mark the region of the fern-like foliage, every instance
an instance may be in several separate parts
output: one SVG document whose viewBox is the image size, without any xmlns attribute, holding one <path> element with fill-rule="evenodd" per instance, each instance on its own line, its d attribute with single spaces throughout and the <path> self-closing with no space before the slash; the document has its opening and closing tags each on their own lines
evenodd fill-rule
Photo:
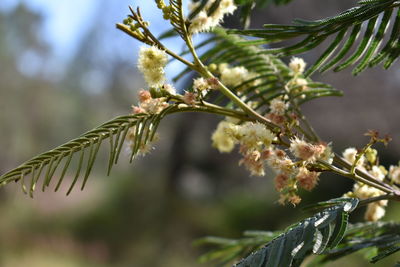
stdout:
<svg viewBox="0 0 400 267">
<path fill-rule="evenodd" d="M 117 164 L 120 154 L 125 142 L 129 130 L 133 128 L 134 139 L 129 145 L 131 150 L 130 163 L 136 154 L 148 143 L 154 140 L 156 132 L 160 122 L 166 115 L 183 112 L 194 112 L 213 113 L 228 116 L 233 114 L 225 110 L 214 107 L 200 106 L 192 106 L 180 107 L 179 104 L 173 103 L 159 113 L 155 114 L 143 113 L 118 117 L 101 125 L 77 138 L 70 141 L 49 151 L 43 153 L 29 160 L 17 167 L 0 176 L 0 185 L 4 185 L 13 181 L 21 183 L 22 190 L 32 196 L 38 184 L 41 177 L 43 177 L 42 186 L 42 191 L 49 187 L 50 183 L 55 176 L 57 170 L 61 168 L 60 173 L 55 189 L 56 192 L 60 187 L 75 155 L 79 153 L 78 160 L 78 164 L 74 178 L 67 192 L 67 196 L 77 184 L 79 177 L 83 176 L 81 187 L 83 191 L 96 159 L 97 155 L 101 145 L 108 139 L 109 147 L 109 157 L 107 174 L 109 175 L 113 165 Z M 237 115 L 241 116 L 241 112 L 232 111 Z M 247 119 L 243 115 L 242 119 Z M 30 183 L 25 182 L 29 179 Z"/>
<path fill-rule="evenodd" d="M 151 115 L 141 114 L 122 116 L 114 119 L 56 148 L 41 154 L 24 163 L 15 169 L 8 172 L 0 177 L 0 183 L 5 184 L 14 181 L 20 181 L 23 191 L 26 192 L 29 190 L 31 197 L 42 175 L 43 176 L 42 189 L 44 191 L 49 186 L 53 176 L 58 168 L 63 164 L 62 171 L 55 188 L 56 192 L 59 188 L 71 163 L 73 156 L 79 152 L 79 160 L 77 170 L 72 183 L 67 193 L 69 194 L 77 182 L 81 173 L 84 173 L 81 187 L 83 190 L 91 171 L 100 147 L 105 140 L 109 139 L 110 152 L 108 168 L 108 174 L 114 164 L 116 164 L 128 131 L 131 127 L 136 126 L 137 131 L 136 138 L 132 156 L 137 152 L 140 143 L 146 143 L 152 140 L 158 124 L 163 114 Z M 30 183 L 28 190 L 26 186 L 26 177 L 29 175 Z M 63 159 L 66 159 L 65 163 L 61 164 Z M 88 156 L 84 155 L 88 152 Z"/>
<path fill-rule="evenodd" d="M 376 250 L 370 258 L 370 263 L 375 263 L 399 251 L 400 249 L 400 224 L 392 222 L 366 222 L 350 225 L 342 241 L 336 248 L 325 251 L 323 255 L 318 256 L 310 265 L 318 265 L 338 259 L 366 248 L 372 249 Z"/>
<path fill-rule="evenodd" d="M 130 161 L 136 155 L 142 146 L 153 140 L 158 126 L 161 120 L 165 115 L 176 112 L 185 111 L 184 109 L 178 109 L 176 105 L 172 105 L 158 114 L 137 114 L 118 117 L 56 148 L 41 154 L 22 164 L 18 167 L 0 176 L 0 184 L 6 184 L 12 181 L 19 181 L 24 192 L 28 193 L 32 196 L 39 182 L 39 178 L 43 177 L 42 186 L 42 192 L 48 187 L 57 170 L 61 168 L 61 173 L 55 188 L 56 192 L 62 183 L 67 171 L 71 165 L 74 155 L 79 154 L 78 159 L 78 166 L 73 180 L 67 192 L 68 195 L 76 184 L 83 172 L 83 177 L 81 187 L 83 189 L 90 174 L 100 147 L 107 138 L 110 148 L 109 152 L 108 175 L 113 165 L 117 163 L 129 129 L 135 126 L 135 139 L 131 147 L 131 154 Z M 31 180 L 30 181 L 27 188 L 27 179 Z"/>
<path fill-rule="evenodd" d="M 334 200 L 336 204 L 324 210 L 290 227 L 284 233 L 274 232 L 247 232 L 245 239 L 236 240 L 213 238 L 207 238 L 200 241 L 203 244 L 211 244 L 219 246 L 219 248 L 203 256 L 202 260 L 216 260 L 222 263 L 226 263 L 249 252 L 257 248 L 260 248 L 252 253 L 235 265 L 237 267 L 260 266 L 280 266 L 284 267 L 289 266 L 299 266 L 306 256 L 311 253 L 320 254 L 329 249 L 333 249 L 339 244 L 343 237 L 347 228 L 349 213 L 353 211 L 358 205 L 358 200 L 350 198 L 343 198 Z"/>
<path fill-rule="evenodd" d="M 236 86 L 230 89 L 235 93 L 242 97 L 244 102 L 256 104 L 255 109 L 262 114 L 267 113 L 269 104 L 271 100 L 281 95 L 287 94 L 286 84 L 293 78 L 293 74 L 287 65 L 274 55 L 269 55 L 265 53 L 266 50 L 258 46 L 241 46 L 237 44 L 245 40 L 238 36 L 226 34 L 225 30 L 219 28 L 215 28 L 213 36 L 198 44 L 196 48 L 211 47 L 199 56 L 203 62 L 217 64 L 224 63 L 228 63 L 233 66 L 242 66 L 254 74 L 251 78 Z M 316 98 L 327 96 L 341 96 L 342 92 L 329 85 L 308 79 L 307 83 L 308 90 L 291 95 L 292 100 L 299 105 Z M 174 79 L 178 80 L 191 71 L 187 68 Z M 258 84 L 251 85 L 256 79 Z M 182 56 L 189 52 L 185 51 Z M 293 88 L 295 92 L 297 88 Z M 243 90 L 244 86 L 247 89 Z"/>
<path fill-rule="evenodd" d="M 334 71 L 340 71 L 358 62 L 357 66 L 354 67 L 353 74 L 355 75 L 370 67 L 383 63 L 384 68 L 389 68 L 400 55 L 400 10 L 399 8 L 400 2 L 395 0 L 364 0 L 358 2 L 358 6 L 350 9 L 336 16 L 325 19 L 313 21 L 295 20 L 295 25 L 282 25 L 268 24 L 264 25 L 264 29 L 250 30 L 233 30 L 229 32 L 256 37 L 260 39 L 241 42 L 242 45 L 264 44 L 277 43 L 286 40 L 304 36 L 305 38 L 296 44 L 280 48 L 268 49 L 264 53 L 284 56 L 302 53 L 312 49 L 324 42 L 329 36 L 336 35 L 327 48 L 313 65 L 306 72 L 307 77 L 317 70 L 324 72 L 334 67 Z M 392 25 L 391 33 L 385 45 L 381 46 L 384 41 L 385 34 L 390 27 Z M 357 43 L 357 39 L 362 36 L 361 41 Z"/>
<path fill-rule="evenodd" d="M 222 265 L 226 264 L 234 260 L 250 254 L 253 251 L 259 249 L 282 233 L 277 231 L 276 232 L 264 231 L 245 231 L 242 238 L 238 239 L 231 239 L 219 237 L 205 237 L 198 240 L 194 244 L 197 246 L 212 246 L 217 248 L 201 256 L 198 260 L 203 263 L 215 261 Z"/>
</svg>

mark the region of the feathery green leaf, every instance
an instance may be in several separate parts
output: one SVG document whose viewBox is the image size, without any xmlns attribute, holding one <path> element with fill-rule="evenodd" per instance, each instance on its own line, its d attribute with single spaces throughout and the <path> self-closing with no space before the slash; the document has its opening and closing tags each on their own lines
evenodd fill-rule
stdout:
<svg viewBox="0 0 400 267">
<path fill-rule="evenodd" d="M 274 55 L 265 54 L 266 50 L 258 46 L 243 46 L 237 45 L 245 39 L 232 35 L 227 35 L 223 29 L 217 28 L 214 31 L 214 35 L 198 44 L 195 48 L 205 48 L 203 53 L 199 57 L 203 62 L 216 64 L 227 63 L 232 66 L 241 66 L 246 68 L 253 76 L 234 87 L 229 88 L 235 93 L 242 97 L 246 103 L 255 105 L 255 109 L 259 112 L 263 114 L 267 113 L 270 101 L 278 96 L 283 95 L 287 93 L 286 85 L 293 77 L 293 73 L 290 68 Z M 313 82 L 308 79 L 307 90 L 297 90 L 302 93 L 295 94 L 291 97 L 300 104 L 319 97 L 326 96 L 341 96 L 342 92 L 333 88 L 326 84 Z M 190 72 L 189 67 L 176 76 L 175 80 L 181 79 L 186 74 Z M 225 98 L 221 95 L 215 99 L 210 94 L 210 100 L 218 103 Z M 188 53 L 188 51 L 184 51 L 182 55 Z"/>
<path fill-rule="evenodd" d="M 120 153 L 127 134 L 128 129 L 138 124 L 138 122 L 147 122 L 151 121 L 152 123 L 148 125 L 144 124 L 142 128 L 150 134 L 143 138 L 143 135 L 136 136 L 136 143 L 145 143 L 151 141 L 154 136 L 152 134 L 157 128 L 155 124 L 163 117 L 159 114 L 154 115 L 142 114 L 138 114 L 119 117 L 104 124 L 84 134 L 78 138 L 47 152 L 43 153 L 24 163 L 15 169 L 8 172 L 0 176 L 0 183 L 6 184 L 12 181 L 20 181 L 24 192 L 26 192 L 25 177 L 31 172 L 31 180 L 29 193 L 32 197 L 38 182 L 43 173 L 44 169 L 47 168 L 43 178 L 42 190 L 44 191 L 49 185 L 56 171 L 60 166 L 63 159 L 66 159 L 55 189 L 57 191 L 60 187 L 75 154 L 81 151 L 78 161 L 78 167 L 71 185 L 68 190 L 67 195 L 71 192 L 78 180 L 83 169 L 84 175 L 81 190 L 85 187 L 88 178 L 90 174 L 100 147 L 104 139 L 110 138 L 110 153 L 109 170 L 117 161 L 117 157 Z M 84 156 L 87 149 L 89 152 L 87 157 Z M 137 153 L 139 148 L 136 147 L 134 153 Z M 113 136 L 118 136 L 115 140 Z"/>
<path fill-rule="evenodd" d="M 338 15 L 325 19 L 313 21 L 295 20 L 294 25 L 280 25 L 268 24 L 264 25 L 264 29 L 254 30 L 232 30 L 228 32 L 238 34 L 249 36 L 258 37 L 258 39 L 242 41 L 240 45 L 248 45 L 277 43 L 282 41 L 299 37 L 306 37 L 302 40 L 294 45 L 279 48 L 267 49 L 265 53 L 283 56 L 298 54 L 310 50 L 324 42 L 329 36 L 336 35 L 328 47 L 306 73 L 306 75 L 310 75 L 317 70 L 325 71 L 339 63 L 334 70 L 340 71 L 358 62 L 352 73 L 356 75 L 368 67 L 372 67 L 384 61 L 384 67 L 388 69 L 400 55 L 400 49 L 398 44 L 400 35 L 399 24 L 400 17 L 399 10 L 400 2 L 395 0 L 382 0 L 380 1 L 361 1 L 357 7 L 354 7 Z M 338 63 L 350 52 L 353 45 L 362 31 L 364 31 L 364 36 L 355 49 L 355 52 L 342 62 Z M 389 28 L 393 24 L 391 37 L 383 48 L 379 50 L 380 45 L 384 42 L 385 33 Z M 346 38 L 346 33 L 352 27 L 352 31 Z M 392 14 L 397 9 L 397 16 L 393 17 Z M 342 46 L 342 40 L 346 40 Z"/>
</svg>

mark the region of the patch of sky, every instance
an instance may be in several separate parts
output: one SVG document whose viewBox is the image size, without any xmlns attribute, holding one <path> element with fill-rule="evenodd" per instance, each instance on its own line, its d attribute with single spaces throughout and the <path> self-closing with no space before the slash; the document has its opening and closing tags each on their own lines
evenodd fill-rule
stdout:
<svg viewBox="0 0 400 267">
<path fill-rule="evenodd" d="M 147 0 L 124 0 L 116 2 L 111 2 L 103 0 L 61 0 L 57 1 L 51 0 L 0 0 L 0 10 L 7 13 L 21 3 L 25 4 L 30 10 L 43 16 L 43 22 L 38 32 L 49 46 L 51 50 L 50 57 L 43 61 L 49 77 L 55 77 L 62 78 L 62 73 L 69 62 L 76 54 L 85 37 L 95 22 L 104 29 L 104 34 L 98 44 L 93 44 L 99 46 L 99 53 L 108 59 L 113 58 L 117 58 L 131 61 L 134 65 L 137 59 L 138 49 L 141 44 L 123 33 L 115 29 L 115 24 L 123 20 L 129 12 L 128 6 L 130 5 L 134 8 L 139 5 L 141 9 L 144 19 L 151 22 L 150 28 L 156 37 L 172 27 L 162 17 L 161 11 L 157 10 L 154 2 Z M 171 81 L 176 74 L 182 71 L 184 67 L 182 63 L 173 60 L 168 66 L 166 71 L 168 80 Z M 169 38 L 162 41 L 168 47 L 179 54 L 185 46 L 179 38 Z M 35 75 L 34 65 L 32 68 L 24 67 L 22 72 L 28 75 Z M 33 53 L 30 52 L 20 59 L 30 60 L 34 58 L 34 62 L 39 62 Z M 200 36 L 196 36 L 195 41 L 200 42 L 204 38 Z M 187 6 L 188 1 L 184 1 L 184 6 Z M 19 65 L 24 66 L 23 60 Z M 92 78 L 93 73 L 89 74 Z M 97 69 L 95 73 L 99 73 Z"/>
</svg>

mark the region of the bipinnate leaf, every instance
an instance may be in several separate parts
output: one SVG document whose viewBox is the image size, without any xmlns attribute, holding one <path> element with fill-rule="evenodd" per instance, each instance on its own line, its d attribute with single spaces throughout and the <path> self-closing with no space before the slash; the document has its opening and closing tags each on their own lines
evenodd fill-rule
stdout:
<svg viewBox="0 0 400 267">
<path fill-rule="evenodd" d="M 267 49 L 266 53 L 281 56 L 287 56 L 302 53 L 312 49 L 326 41 L 331 35 L 336 37 L 331 39 L 329 45 L 316 61 L 307 71 L 304 75 L 309 76 L 317 70 L 323 72 L 333 68 L 334 71 L 340 71 L 353 65 L 357 64 L 354 68 L 352 73 L 356 75 L 369 67 L 375 66 L 382 63 L 384 68 L 389 68 L 400 55 L 400 48 L 399 44 L 400 32 L 400 5 L 399 1 L 393 0 L 382 0 L 374 1 L 360 1 L 357 6 L 343 12 L 335 16 L 329 18 L 313 21 L 295 20 L 293 25 L 287 25 L 265 24 L 263 29 L 235 30 L 228 31 L 231 33 L 255 37 L 256 39 L 242 41 L 238 44 L 243 45 L 266 44 L 279 43 L 286 40 L 302 37 L 305 38 L 293 45 Z M 391 27 L 391 33 L 389 37 L 385 38 L 386 33 Z M 361 40 L 357 41 L 361 35 Z M 387 43 L 380 47 L 385 42 Z"/>
<path fill-rule="evenodd" d="M 202 61 L 208 64 L 214 64 L 217 66 L 222 63 L 227 63 L 232 66 L 246 68 L 252 75 L 241 83 L 235 86 L 231 86 L 230 89 L 241 97 L 245 103 L 254 106 L 255 110 L 262 114 L 266 114 L 271 100 L 287 93 L 286 85 L 293 77 L 293 73 L 285 63 L 274 55 L 268 54 L 266 49 L 257 45 L 249 46 L 238 45 L 245 39 L 235 35 L 228 35 L 224 29 L 218 28 L 213 30 L 214 35 L 196 45 L 197 51 L 204 51 L 199 56 Z M 293 100 L 297 102 L 299 105 L 314 99 L 327 96 L 341 96 L 342 92 L 327 84 L 312 81 L 311 79 L 307 79 L 307 90 L 296 90 L 299 92 L 292 95 Z M 216 98 L 211 93 L 211 101 L 217 104 L 224 103 L 225 98 L 221 95 Z M 175 77 L 175 80 L 179 80 L 191 71 L 188 67 Z M 184 56 L 190 52 L 185 50 L 181 55 Z"/>
<path fill-rule="evenodd" d="M 77 165 L 75 174 L 67 193 L 69 195 L 81 176 L 83 176 L 81 187 L 83 191 L 91 172 L 101 145 L 105 139 L 109 138 L 109 161 L 107 174 L 109 174 L 112 167 L 117 162 L 127 135 L 129 128 L 134 127 L 141 130 L 136 134 L 132 152 L 132 157 L 139 151 L 139 144 L 145 144 L 153 139 L 159 123 L 163 116 L 172 111 L 175 107 L 165 109 L 159 114 L 142 114 L 130 115 L 118 117 L 58 147 L 39 155 L 24 163 L 18 167 L 0 176 L 0 183 L 4 185 L 12 181 L 20 182 L 24 192 L 28 193 L 32 196 L 41 177 L 43 177 L 42 192 L 49 186 L 51 181 L 54 177 L 57 169 L 61 169 L 59 177 L 55 187 L 55 192 L 59 189 L 69 168 L 70 169 L 74 154 L 79 154 L 77 158 Z M 29 189 L 27 189 L 26 183 L 26 179 L 30 179 Z"/>
<path fill-rule="evenodd" d="M 332 201 L 330 206 L 310 217 L 290 227 L 282 233 L 277 233 L 265 232 L 269 235 L 263 235 L 263 232 L 256 232 L 252 236 L 237 240 L 213 238 L 208 238 L 200 240 L 202 244 L 212 244 L 220 247 L 203 256 L 201 260 L 216 260 L 221 263 L 227 263 L 227 259 L 231 260 L 252 250 L 252 252 L 233 266 L 240 267 L 254 267 L 263 266 L 274 267 L 299 266 L 306 256 L 312 253 L 319 254 L 336 247 L 343 237 L 348 224 L 348 215 L 358 206 L 358 199 L 350 198 L 340 198 Z"/>
</svg>

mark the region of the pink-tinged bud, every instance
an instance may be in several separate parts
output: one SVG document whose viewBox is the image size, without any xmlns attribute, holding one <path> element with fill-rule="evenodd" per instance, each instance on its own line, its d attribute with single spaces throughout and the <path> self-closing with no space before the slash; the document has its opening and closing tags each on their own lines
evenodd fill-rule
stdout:
<svg viewBox="0 0 400 267">
<path fill-rule="evenodd" d="M 301 200 L 300 196 L 296 195 L 293 195 L 289 197 L 288 201 L 294 206 L 298 205 L 301 201 Z"/>
<path fill-rule="evenodd" d="M 289 176 L 287 174 L 281 173 L 277 175 L 274 180 L 275 184 L 275 187 L 278 192 L 282 191 L 287 185 L 289 180 Z"/>
<path fill-rule="evenodd" d="M 286 121 L 285 116 L 276 114 L 274 113 L 268 113 L 266 117 L 274 123 L 280 125 L 281 125 Z"/>
<path fill-rule="evenodd" d="M 139 98 L 139 102 L 142 103 L 147 101 L 151 99 L 152 99 L 151 94 L 149 91 L 145 90 L 140 90 L 138 94 Z"/>
<path fill-rule="evenodd" d="M 266 175 L 265 174 L 264 165 L 262 160 L 260 160 L 261 155 L 260 152 L 256 151 L 252 151 L 247 154 L 239 161 L 239 165 L 244 165 L 251 173 L 251 175 L 262 176 Z"/>
<path fill-rule="evenodd" d="M 219 85 L 219 80 L 217 78 L 213 77 L 208 79 L 207 80 L 208 85 L 209 83 L 210 89 L 218 89 Z"/>
<path fill-rule="evenodd" d="M 262 151 L 261 155 L 261 159 L 264 160 L 266 160 L 272 156 L 272 151 L 268 149 L 267 149 L 263 151 Z"/>
<path fill-rule="evenodd" d="M 295 206 L 301 202 L 301 198 L 297 195 L 293 193 L 289 193 L 285 194 L 281 194 L 280 197 L 279 202 L 281 205 L 285 205 L 288 202 Z"/>
<path fill-rule="evenodd" d="M 286 152 L 282 150 L 278 149 L 275 150 L 275 155 L 280 159 L 284 159 L 286 156 Z"/>
<path fill-rule="evenodd" d="M 143 108 L 135 106 L 132 106 L 132 113 L 135 114 L 142 113 L 146 113 L 146 112 Z"/>
<path fill-rule="evenodd" d="M 299 186 L 308 191 L 310 191 L 317 185 L 319 178 L 318 180 L 319 173 L 311 171 L 304 167 L 300 167 L 299 170 L 298 174 L 296 175 L 296 179 L 298 183 Z"/>
<path fill-rule="evenodd" d="M 248 153 L 249 149 L 249 147 L 245 145 L 241 144 L 243 145 L 240 145 L 239 149 L 239 153 L 243 154 L 244 155 Z"/>
<path fill-rule="evenodd" d="M 316 144 L 316 145 L 308 143 L 306 141 L 296 138 L 292 140 L 291 141 L 290 150 L 297 158 L 310 162 L 314 162 L 321 157 L 321 156 L 324 152 L 326 148 L 326 146 L 322 144 Z"/>
<path fill-rule="evenodd" d="M 185 92 L 184 97 L 183 95 L 183 100 L 187 105 L 191 105 L 191 106 L 195 105 L 195 103 L 197 99 L 197 94 L 195 93 L 189 92 Z"/>
</svg>

